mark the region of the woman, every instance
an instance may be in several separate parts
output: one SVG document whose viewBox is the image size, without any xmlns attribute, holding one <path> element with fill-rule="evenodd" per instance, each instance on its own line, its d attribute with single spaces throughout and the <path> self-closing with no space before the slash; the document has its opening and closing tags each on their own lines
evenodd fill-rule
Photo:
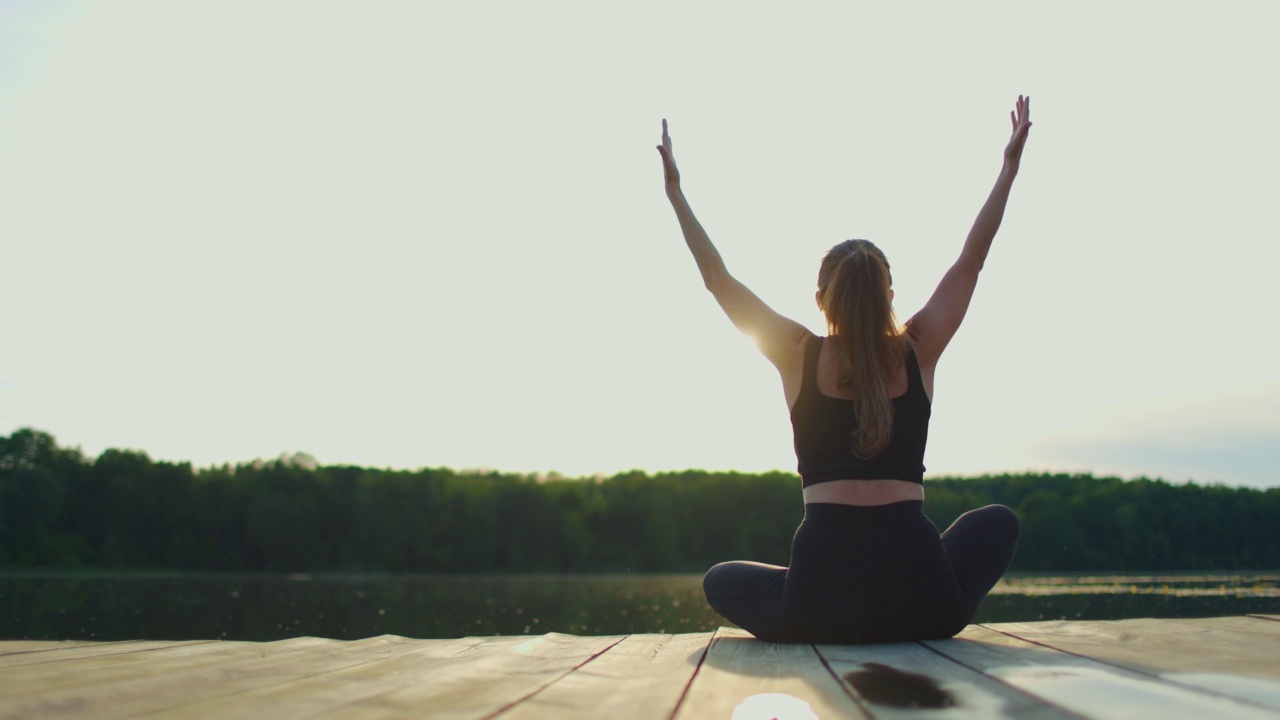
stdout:
<svg viewBox="0 0 1280 720">
<path fill-rule="evenodd" d="M 790 568 L 741 561 L 716 564 L 703 579 L 708 602 L 718 613 L 763 640 L 778 642 L 867 643 L 952 637 L 965 627 L 1012 559 L 1020 525 L 1007 507 L 993 505 L 966 513 L 941 535 L 923 512 L 923 459 L 935 369 L 940 356 L 961 323 L 1003 213 L 1029 131 L 1029 98 L 1018 97 L 1001 172 L 957 259 L 924 307 L 901 328 L 894 318 L 890 269 L 882 252 L 866 239 L 841 242 L 828 252 L 820 267 L 816 299 L 828 322 L 828 337 L 818 337 L 796 322 L 777 314 L 728 272 L 720 256 L 684 198 L 665 119 L 661 146 L 666 192 L 706 285 L 735 326 L 752 336 L 780 373 L 791 416 L 806 514 L 793 539 Z"/>
</svg>

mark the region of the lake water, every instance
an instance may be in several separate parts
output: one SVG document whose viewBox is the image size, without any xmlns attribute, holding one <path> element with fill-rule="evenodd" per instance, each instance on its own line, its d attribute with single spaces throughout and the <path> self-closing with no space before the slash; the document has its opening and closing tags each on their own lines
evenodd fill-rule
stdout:
<svg viewBox="0 0 1280 720">
<path fill-rule="evenodd" d="M 265 641 L 306 635 L 342 639 L 391 634 L 420 638 L 446 638 L 472 635 L 566 633 L 582 635 L 706 631 L 727 623 L 712 612 L 701 594 L 700 575 L 537 575 L 503 576 L 362 575 L 228 575 L 108 573 L 96 574 L 0 573 L 0 639 L 214 639 Z M 1201 617 L 1263 613 L 1280 614 L 1280 573 L 1242 574 L 1084 575 L 1015 575 L 1003 580 L 984 603 L 975 621 L 992 622 L 1061 619 L 1115 619 L 1131 617 Z"/>
</svg>

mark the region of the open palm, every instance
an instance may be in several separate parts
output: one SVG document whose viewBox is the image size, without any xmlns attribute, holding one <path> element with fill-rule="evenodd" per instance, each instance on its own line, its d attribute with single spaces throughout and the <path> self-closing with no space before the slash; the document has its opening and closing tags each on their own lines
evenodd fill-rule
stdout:
<svg viewBox="0 0 1280 720">
<path fill-rule="evenodd" d="M 668 132 L 668 128 L 667 119 L 662 119 L 662 144 L 657 147 L 663 161 L 664 174 L 665 182 L 668 187 L 674 187 L 679 185 L 680 177 L 674 158 L 671 139 Z"/>
<path fill-rule="evenodd" d="M 1029 118 L 1029 96 L 1025 97 L 1020 95 L 1017 100 L 1015 110 L 1010 113 L 1012 125 L 1012 135 L 1004 152 L 1006 161 L 1015 164 L 1019 162 L 1032 124 Z"/>
</svg>

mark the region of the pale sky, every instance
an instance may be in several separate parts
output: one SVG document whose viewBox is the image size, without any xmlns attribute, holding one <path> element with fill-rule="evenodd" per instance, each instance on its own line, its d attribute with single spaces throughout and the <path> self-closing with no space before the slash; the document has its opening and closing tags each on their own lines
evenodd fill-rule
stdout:
<svg viewBox="0 0 1280 720">
<path fill-rule="evenodd" d="M 1040 470 L 1280 486 L 1280 388 L 1271 315 L 1280 307 L 1276 69 L 1280 67 L 1280 5 L 1270 1 L 1213 3 L 1058 3 L 330 2 L 222 0 L 0 1 L 0 433 L 32 425 L 91 455 L 116 446 L 204 466 L 303 451 L 324 462 L 386 467 L 442 466 L 580 475 L 636 469 L 794 470 L 790 428 L 776 371 L 727 321 L 700 282 L 663 193 L 656 143 L 668 117 L 688 197 L 734 273 L 776 309 L 823 333 L 813 296 L 818 261 L 829 246 L 853 236 L 875 240 L 893 264 L 899 318 L 915 313 L 954 258 L 997 173 L 1016 95 L 1031 95 L 1034 126 L 1003 225 L 964 325 L 939 365 L 927 465 L 931 475 Z"/>
</svg>

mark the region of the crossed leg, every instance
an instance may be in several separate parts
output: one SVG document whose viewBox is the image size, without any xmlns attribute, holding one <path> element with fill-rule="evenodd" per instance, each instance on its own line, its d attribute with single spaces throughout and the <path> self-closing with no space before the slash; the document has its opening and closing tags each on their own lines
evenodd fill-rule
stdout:
<svg viewBox="0 0 1280 720">
<path fill-rule="evenodd" d="M 990 505 L 962 514 L 941 536 L 941 543 L 954 569 L 966 602 L 965 617 L 972 620 L 981 602 L 1007 569 L 1015 552 L 1021 524 L 1013 511 L 1003 505 Z"/>
<path fill-rule="evenodd" d="M 733 561 L 716 564 L 704 575 L 703 586 L 708 602 L 717 613 L 761 639 L 777 638 L 783 634 L 783 620 L 782 599 L 788 568 L 749 561 Z"/>
</svg>

